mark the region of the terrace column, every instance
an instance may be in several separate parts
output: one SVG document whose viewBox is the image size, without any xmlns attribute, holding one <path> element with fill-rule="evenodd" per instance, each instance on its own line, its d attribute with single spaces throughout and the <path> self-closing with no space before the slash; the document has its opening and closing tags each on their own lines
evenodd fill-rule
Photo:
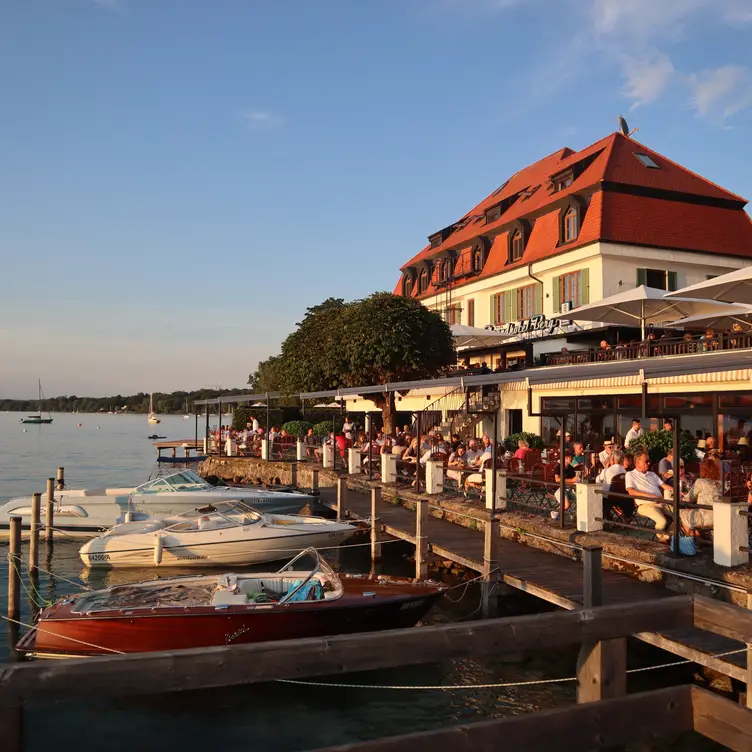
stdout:
<svg viewBox="0 0 752 752">
<path fill-rule="evenodd" d="M 305 444 L 301 441 L 296 441 L 296 457 L 297 461 L 302 461 L 306 459 L 306 453 Z"/>
<path fill-rule="evenodd" d="M 397 459 L 396 455 L 388 454 L 381 454 L 381 467 L 382 483 L 386 484 L 389 483 L 394 484 L 397 480 Z"/>
<path fill-rule="evenodd" d="M 324 444 L 322 447 L 322 464 L 324 468 L 333 468 L 334 462 L 334 449 L 332 445 Z"/>
<path fill-rule="evenodd" d="M 722 501 L 713 503 L 713 528 L 714 562 L 722 566 L 731 567 L 749 564 L 749 552 L 739 550 L 743 546 L 748 546 L 748 517 L 739 515 L 739 511 L 748 511 L 748 506 L 745 502 L 731 503 Z"/>
<path fill-rule="evenodd" d="M 496 499 L 493 498 L 493 468 L 486 468 L 485 473 L 485 491 L 486 509 L 490 511 L 494 510 L 498 511 L 507 509 L 507 494 L 506 471 L 499 469 L 496 470 Z"/>
<path fill-rule="evenodd" d="M 434 460 L 429 460 L 426 464 L 426 493 L 432 495 L 441 494 L 443 490 L 444 471 L 443 462 Z"/>
<path fill-rule="evenodd" d="M 348 473 L 352 475 L 359 474 L 360 472 L 360 449 L 350 447 L 348 451 Z"/>
<path fill-rule="evenodd" d="M 225 443 L 225 452 L 226 456 L 231 457 L 237 455 L 237 444 L 235 440 L 231 438 L 228 438 Z"/>
<path fill-rule="evenodd" d="M 581 532 L 595 532 L 603 530 L 603 523 L 597 520 L 603 518 L 603 498 L 600 485 L 577 483 L 575 487 L 576 489 L 576 501 L 577 529 Z"/>
<path fill-rule="evenodd" d="M 270 443 L 268 438 L 264 437 L 261 442 L 261 459 L 265 461 L 269 461 L 269 455 Z"/>
</svg>

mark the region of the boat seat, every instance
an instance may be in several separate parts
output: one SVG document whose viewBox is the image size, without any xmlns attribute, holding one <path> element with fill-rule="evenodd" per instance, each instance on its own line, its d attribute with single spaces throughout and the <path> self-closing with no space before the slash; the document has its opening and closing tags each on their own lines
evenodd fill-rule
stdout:
<svg viewBox="0 0 752 752">
<path fill-rule="evenodd" d="M 132 493 L 134 489 L 132 487 L 128 488 L 111 488 L 103 489 L 101 495 L 112 496 L 126 496 Z M 94 495 L 92 492 L 86 495 Z M 97 492 L 98 496 L 101 492 Z"/>
<path fill-rule="evenodd" d="M 246 594 L 239 592 L 230 592 L 226 590 L 217 590 L 212 597 L 212 606 L 219 607 L 219 606 L 242 605 L 248 605 L 248 598 Z"/>
</svg>

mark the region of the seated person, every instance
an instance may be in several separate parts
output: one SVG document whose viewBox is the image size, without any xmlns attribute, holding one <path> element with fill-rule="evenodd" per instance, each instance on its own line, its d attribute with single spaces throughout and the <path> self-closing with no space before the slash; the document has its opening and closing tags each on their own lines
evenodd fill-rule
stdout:
<svg viewBox="0 0 752 752">
<path fill-rule="evenodd" d="M 569 451 L 565 451 L 564 455 L 563 472 L 561 462 L 555 470 L 554 479 L 556 483 L 560 483 L 563 475 L 565 487 L 564 511 L 568 510 L 575 497 L 574 490 L 574 486 L 577 482 L 577 474 L 572 464 L 572 453 Z M 554 495 L 561 508 L 561 488 L 557 488 Z M 552 510 L 551 515 L 552 519 L 558 519 L 559 515 L 559 510 Z"/>
<path fill-rule="evenodd" d="M 531 451 L 528 442 L 524 439 L 520 439 L 518 442 L 518 448 L 513 455 L 515 459 L 524 460 L 527 454 Z"/>
<path fill-rule="evenodd" d="M 635 498 L 636 507 L 636 513 L 654 521 L 656 530 L 661 531 L 665 530 L 671 518 L 669 505 L 664 503 L 663 490 L 671 490 L 671 486 L 663 481 L 659 476 L 649 470 L 650 460 L 647 452 L 641 451 L 634 454 L 635 469 L 627 472 L 625 483 L 627 493 Z M 658 540 L 666 541 L 669 536 L 659 535 Z"/>
<path fill-rule="evenodd" d="M 587 462 L 586 456 L 584 452 L 584 447 L 582 442 L 574 442 L 573 447 L 572 466 L 576 468 L 579 466 L 585 467 Z"/>
<path fill-rule="evenodd" d="M 460 445 L 449 457 L 446 474 L 448 478 L 455 480 L 459 486 L 462 482 L 463 474 L 458 470 L 467 467 L 466 458 L 466 450 L 464 446 Z"/>
<path fill-rule="evenodd" d="M 624 461 L 624 452 L 618 449 L 613 451 L 609 466 L 603 469 L 596 479 L 597 482 L 602 484 L 604 493 L 608 493 L 614 480 L 617 476 L 625 474 L 626 470 L 623 465 Z"/>
<path fill-rule="evenodd" d="M 476 458 L 477 464 L 478 472 L 467 475 L 465 482 L 465 492 L 473 488 L 478 490 L 482 490 L 484 486 L 485 476 L 485 470 L 491 467 L 493 461 L 492 450 L 489 448 Z"/>
<path fill-rule="evenodd" d="M 722 496 L 721 475 L 721 466 L 719 462 L 711 458 L 707 458 L 702 461 L 700 468 L 700 474 L 689 491 L 689 502 L 705 505 L 720 501 Z M 693 535 L 698 529 L 713 529 L 713 511 L 709 509 L 690 509 L 680 509 L 680 515 L 683 531 L 688 535 Z"/>
</svg>

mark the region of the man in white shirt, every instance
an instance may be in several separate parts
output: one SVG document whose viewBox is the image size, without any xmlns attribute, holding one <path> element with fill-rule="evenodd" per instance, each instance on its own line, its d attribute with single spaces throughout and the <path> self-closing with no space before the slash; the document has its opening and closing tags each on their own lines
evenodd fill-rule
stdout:
<svg viewBox="0 0 752 752">
<path fill-rule="evenodd" d="M 655 529 L 660 532 L 668 526 L 668 517 L 663 513 L 669 511 L 668 506 L 664 502 L 663 491 L 672 489 L 670 485 L 662 481 L 660 477 L 649 470 L 650 459 L 647 452 L 639 452 L 634 455 L 635 469 L 626 473 L 625 484 L 627 493 L 635 498 L 637 509 L 637 514 L 647 517 L 655 522 Z"/>
<path fill-rule="evenodd" d="M 608 467 L 611 461 L 612 454 L 614 450 L 613 441 L 607 439 L 604 443 L 604 449 L 600 452 L 598 456 L 599 460 L 604 468 Z"/>
<path fill-rule="evenodd" d="M 345 437 L 349 441 L 353 441 L 354 438 L 353 434 L 354 426 L 350 421 L 349 416 L 345 416 L 342 431 Z"/>
<path fill-rule="evenodd" d="M 632 418 L 632 426 L 627 433 L 625 439 L 625 446 L 628 450 L 632 441 L 642 436 L 644 432 L 640 422 L 639 418 Z"/>
<path fill-rule="evenodd" d="M 611 464 L 602 470 L 596 478 L 596 482 L 603 484 L 603 492 L 608 493 L 610 489 L 610 485 L 612 481 L 616 476 L 624 474 L 627 472 L 623 466 L 624 456 L 624 452 L 620 450 L 614 450 L 611 456 Z"/>
<path fill-rule="evenodd" d="M 257 419 L 255 417 L 251 416 L 252 426 L 252 431 L 257 434 L 259 427 L 259 423 Z"/>
</svg>

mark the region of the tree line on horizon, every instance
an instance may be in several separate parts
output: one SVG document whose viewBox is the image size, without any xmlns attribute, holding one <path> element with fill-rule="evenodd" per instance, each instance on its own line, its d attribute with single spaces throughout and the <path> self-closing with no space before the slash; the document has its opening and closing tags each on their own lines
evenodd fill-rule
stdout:
<svg viewBox="0 0 752 752">
<path fill-rule="evenodd" d="M 75 412 L 86 413 L 119 411 L 135 414 L 147 414 L 149 409 L 149 394 L 141 392 L 128 396 L 118 395 L 102 397 L 81 397 L 74 395 L 42 399 L 41 408 L 43 412 Z M 203 389 L 192 391 L 178 391 L 170 393 L 153 393 L 154 411 L 160 414 L 180 414 L 193 411 L 195 401 L 245 393 L 248 388 L 219 390 Z M 32 413 L 38 410 L 38 400 L 7 399 L 0 399 L 0 410 Z"/>
</svg>

